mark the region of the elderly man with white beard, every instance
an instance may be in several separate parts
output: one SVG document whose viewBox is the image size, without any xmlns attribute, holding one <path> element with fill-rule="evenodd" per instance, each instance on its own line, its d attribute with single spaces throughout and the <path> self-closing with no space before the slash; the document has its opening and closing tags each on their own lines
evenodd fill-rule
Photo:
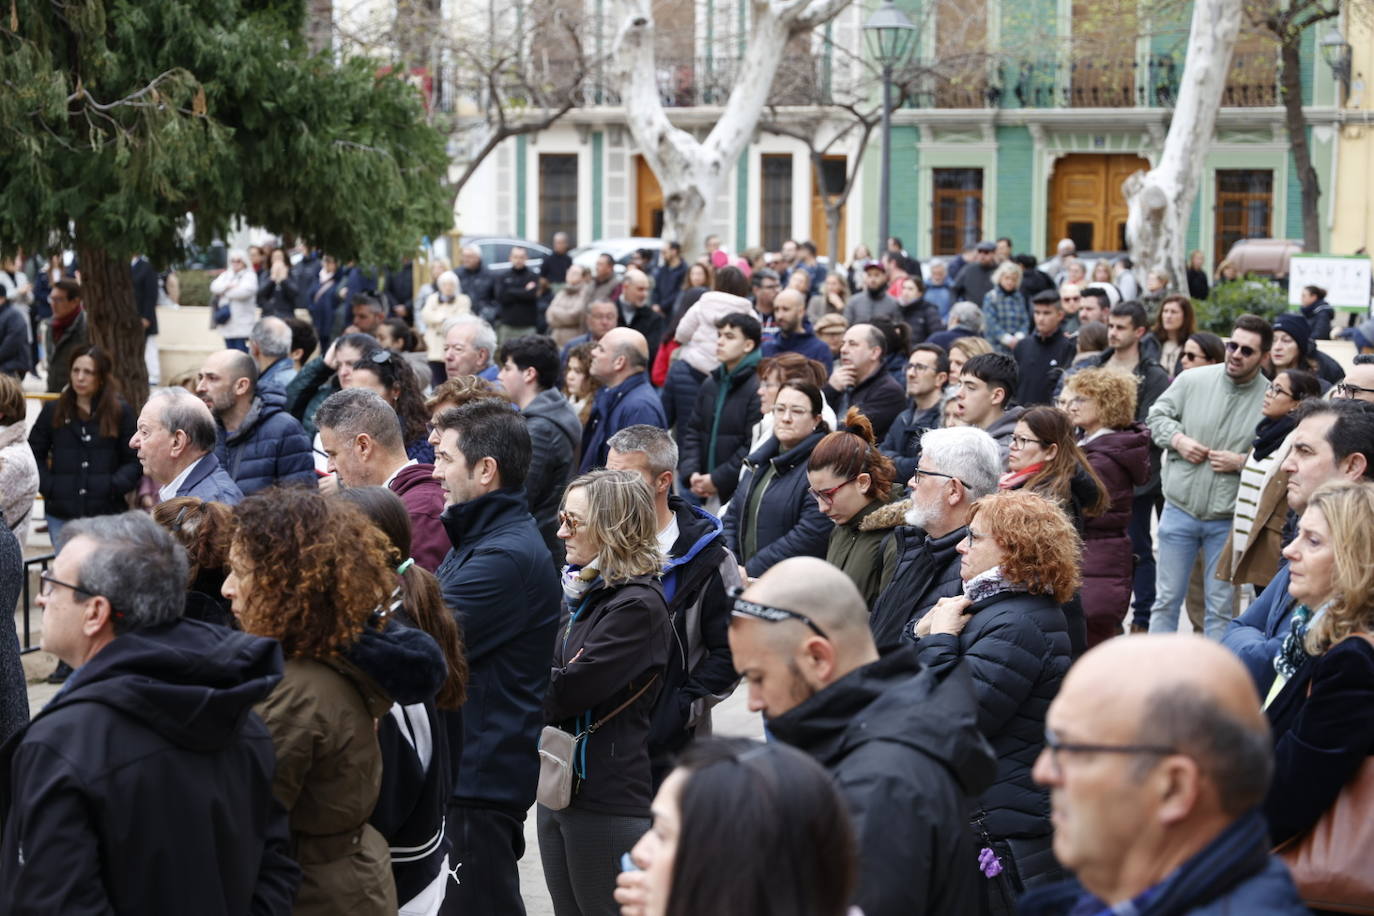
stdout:
<svg viewBox="0 0 1374 916">
<path fill-rule="evenodd" d="M 964 539 L 975 501 L 996 491 L 1002 465 L 997 443 L 986 432 L 973 426 L 933 429 L 922 435 L 920 459 L 909 483 L 910 499 L 891 508 L 905 507 L 907 527 L 898 527 L 886 544 L 883 563 L 894 570 L 888 584 L 874 602 L 869 625 L 879 652 L 913 641 L 912 627 L 939 599 L 963 594 L 957 545 Z"/>
</svg>

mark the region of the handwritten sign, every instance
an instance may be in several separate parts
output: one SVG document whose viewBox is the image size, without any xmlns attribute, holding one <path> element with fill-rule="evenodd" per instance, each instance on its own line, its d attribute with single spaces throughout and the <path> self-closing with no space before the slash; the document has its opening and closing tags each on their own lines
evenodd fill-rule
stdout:
<svg viewBox="0 0 1374 916">
<path fill-rule="evenodd" d="M 1371 262 L 1369 256 L 1336 256 L 1321 254 L 1292 254 L 1290 262 L 1288 301 L 1289 305 L 1301 305 L 1301 290 L 1308 285 L 1314 285 L 1327 290 L 1326 300 L 1335 307 L 1365 310 L 1369 308 L 1371 297 Z"/>
</svg>

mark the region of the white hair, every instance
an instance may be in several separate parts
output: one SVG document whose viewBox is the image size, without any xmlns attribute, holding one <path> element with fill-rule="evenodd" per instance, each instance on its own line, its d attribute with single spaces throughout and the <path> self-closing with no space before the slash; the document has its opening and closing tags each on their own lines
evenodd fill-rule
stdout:
<svg viewBox="0 0 1374 916">
<path fill-rule="evenodd" d="M 449 319 L 443 326 L 443 331 L 446 336 L 453 328 L 472 326 L 476 328 L 473 338 L 473 346 L 487 351 L 489 359 L 494 358 L 498 346 L 496 333 L 490 324 L 485 320 L 477 316 L 469 314 L 463 314 Z"/>
<path fill-rule="evenodd" d="M 982 429 L 966 426 L 931 429 L 921 436 L 921 454 L 929 459 L 932 469 L 954 476 L 964 484 L 972 501 L 996 492 L 1002 471 L 1002 463 L 999 449 L 994 439 Z"/>
<path fill-rule="evenodd" d="M 949 313 L 949 326 L 957 326 L 969 330 L 976 334 L 981 333 L 983 326 L 983 316 L 981 308 L 975 303 L 967 301 L 959 301 L 952 306 Z"/>
</svg>

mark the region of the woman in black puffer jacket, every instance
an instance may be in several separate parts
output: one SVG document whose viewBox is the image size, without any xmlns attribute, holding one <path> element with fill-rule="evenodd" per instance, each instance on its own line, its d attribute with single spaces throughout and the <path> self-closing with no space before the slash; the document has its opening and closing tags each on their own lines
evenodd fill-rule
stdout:
<svg viewBox="0 0 1374 916">
<path fill-rule="evenodd" d="M 129 508 L 124 497 L 138 486 L 142 471 L 135 451 L 128 445 L 135 432 L 136 418 L 133 409 L 114 391 L 112 360 L 97 346 L 85 346 L 73 352 L 69 382 L 58 398 L 45 404 L 28 438 L 40 473 L 40 491 L 45 501 L 45 513 L 54 545 L 65 520 L 122 512 Z"/>
<path fill-rule="evenodd" d="M 921 662 L 938 670 L 965 660 L 972 672 L 979 709 L 979 729 L 993 746 L 997 759 L 997 779 L 975 804 L 974 828 L 1002 862 L 1006 882 L 983 882 L 989 893 L 985 912 L 1011 912 L 1015 899 L 1026 887 L 1058 879 L 1061 869 L 1053 855 L 1049 796 L 1032 778 L 1031 769 L 1044 744 L 1045 714 L 1070 664 L 1070 643 L 1062 605 L 1072 598 L 1079 585 L 1080 537 L 1063 510 L 1049 500 L 1028 491 L 1003 491 L 977 501 L 966 539 L 959 545 L 964 595 L 940 600 L 916 625 Z"/>
</svg>

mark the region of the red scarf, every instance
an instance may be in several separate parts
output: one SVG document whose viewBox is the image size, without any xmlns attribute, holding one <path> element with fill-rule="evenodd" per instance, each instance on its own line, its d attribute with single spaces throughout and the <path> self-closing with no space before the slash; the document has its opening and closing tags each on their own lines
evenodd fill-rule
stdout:
<svg viewBox="0 0 1374 916">
<path fill-rule="evenodd" d="M 65 318 L 59 318 L 55 316 L 51 319 L 50 324 L 53 334 L 54 344 L 59 343 L 67 330 L 75 323 L 79 316 L 83 313 L 84 305 L 78 305 L 78 307 Z"/>
<path fill-rule="evenodd" d="M 1000 490 L 1011 490 L 1018 489 L 1045 466 L 1045 462 L 1039 462 L 1019 471 L 1009 471 L 999 479 L 998 486 Z"/>
</svg>

